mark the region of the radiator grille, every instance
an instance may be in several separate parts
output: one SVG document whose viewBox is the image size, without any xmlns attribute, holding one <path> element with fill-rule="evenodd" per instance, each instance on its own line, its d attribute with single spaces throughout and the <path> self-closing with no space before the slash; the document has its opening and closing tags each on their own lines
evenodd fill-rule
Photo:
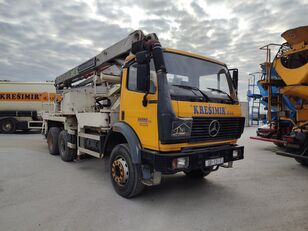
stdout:
<svg viewBox="0 0 308 231">
<path fill-rule="evenodd" d="M 240 137 L 243 132 L 244 127 L 245 119 L 244 117 L 193 117 L 191 136 L 189 140 L 190 142 L 203 141 L 229 139 L 235 139 L 240 138 Z M 219 129 L 216 135 L 212 133 L 211 132 L 212 136 L 210 135 L 209 128 L 211 123 L 218 123 L 212 121 L 218 121 L 219 125 Z"/>
</svg>

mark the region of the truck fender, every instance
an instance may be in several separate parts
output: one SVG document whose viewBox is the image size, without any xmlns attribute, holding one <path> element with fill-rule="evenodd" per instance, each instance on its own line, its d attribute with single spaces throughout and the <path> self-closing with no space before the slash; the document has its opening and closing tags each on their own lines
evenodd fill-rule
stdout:
<svg viewBox="0 0 308 231">
<path fill-rule="evenodd" d="M 135 164 L 141 164 L 141 145 L 138 137 L 134 130 L 127 124 L 123 122 L 115 122 L 112 127 L 111 132 L 117 132 L 123 135 L 127 142 L 129 146 L 131 158 L 132 158 L 132 162 Z M 107 136 L 106 139 L 106 144 L 108 141 L 108 137 L 110 136 Z"/>
</svg>

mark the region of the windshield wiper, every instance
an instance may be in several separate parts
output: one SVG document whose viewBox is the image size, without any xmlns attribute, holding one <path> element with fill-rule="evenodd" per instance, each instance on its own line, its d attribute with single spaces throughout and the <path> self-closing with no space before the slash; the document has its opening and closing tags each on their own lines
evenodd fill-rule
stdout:
<svg viewBox="0 0 308 231">
<path fill-rule="evenodd" d="M 193 93 L 197 96 L 193 90 L 200 92 L 203 97 L 205 101 L 209 101 L 209 97 L 203 92 L 198 88 L 197 87 L 193 87 L 188 85 L 184 85 L 172 84 L 172 86 L 178 87 L 180 88 L 192 90 Z"/>
<path fill-rule="evenodd" d="M 227 95 L 231 102 L 234 103 L 235 103 L 235 100 L 226 92 L 222 90 L 213 88 L 206 88 L 212 91 L 214 91 Z"/>
</svg>

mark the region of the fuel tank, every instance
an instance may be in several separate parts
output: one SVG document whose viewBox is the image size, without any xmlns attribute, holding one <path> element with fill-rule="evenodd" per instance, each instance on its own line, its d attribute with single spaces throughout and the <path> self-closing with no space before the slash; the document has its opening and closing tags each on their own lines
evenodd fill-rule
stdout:
<svg viewBox="0 0 308 231">
<path fill-rule="evenodd" d="M 48 111 L 53 109 L 53 102 L 56 94 L 56 90 L 53 82 L 21 82 L 1 81 L 0 79 L 0 111 Z"/>
</svg>

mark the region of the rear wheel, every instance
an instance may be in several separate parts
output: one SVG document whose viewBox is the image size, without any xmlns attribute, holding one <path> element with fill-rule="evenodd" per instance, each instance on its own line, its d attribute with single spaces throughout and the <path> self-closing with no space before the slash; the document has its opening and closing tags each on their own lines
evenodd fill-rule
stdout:
<svg viewBox="0 0 308 231">
<path fill-rule="evenodd" d="M 308 166 L 308 160 L 301 159 L 295 158 L 296 161 L 301 164 L 305 166 Z"/>
<path fill-rule="evenodd" d="M 283 144 L 278 142 L 274 142 L 275 145 L 280 148 L 284 148 L 284 145 Z"/>
<path fill-rule="evenodd" d="M 75 159 L 77 154 L 76 153 L 76 149 L 72 149 L 68 147 L 68 144 L 67 144 L 69 140 L 68 133 L 64 130 L 62 130 L 59 135 L 58 141 L 59 153 L 60 155 L 62 160 L 66 162 L 70 162 L 74 160 Z"/>
<path fill-rule="evenodd" d="M 58 141 L 59 135 L 61 131 L 61 128 L 57 127 L 51 127 L 48 132 L 47 137 L 47 141 L 49 153 L 52 155 L 57 155 L 59 154 Z"/>
<path fill-rule="evenodd" d="M 302 133 L 295 133 L 295 138 L 297 142 L 300 146 L 300 148 L 298 149 L 289 149 L 289 153 L 290 152 L 299 156 L 308 157 L 308 134 L 306 133 L 300 132 Z M 295 158 L 296 161 L 301 164 L 305 166 L 308 166 L 308 160 L 306 159 L 299 158 Z"/>
<path fill-rule="evenodd" d="M 0 132 L 6 134 L 10 134 L 15 132 L 16 130 L 16 121 L 14 119 L 10 118 L 7 118 L 0 121 Z"/>
<path fill-rule="evenodd" d="M 184 172 L 188 177 L 195 178 L 203 178 L 210 174 L 213 169 L 214 168 L 203 168 L 201 169 L 197 169 L 188 171 L 184 171 Z"/>
<path fill-rule="evenodd" d="M 120 195 L 126 198 L 130 198 L 139 194 L 142 192 L 145 186 L 141 183 L 142 178 L 142 174 L 141 165 L 133 163 L 129 152 L 130 152 L 128 144 L 120 144 L 116 145 L 112 151 L 110 159 L 110 174 L 113 186 L 116 192 Z"/>
</svg>

